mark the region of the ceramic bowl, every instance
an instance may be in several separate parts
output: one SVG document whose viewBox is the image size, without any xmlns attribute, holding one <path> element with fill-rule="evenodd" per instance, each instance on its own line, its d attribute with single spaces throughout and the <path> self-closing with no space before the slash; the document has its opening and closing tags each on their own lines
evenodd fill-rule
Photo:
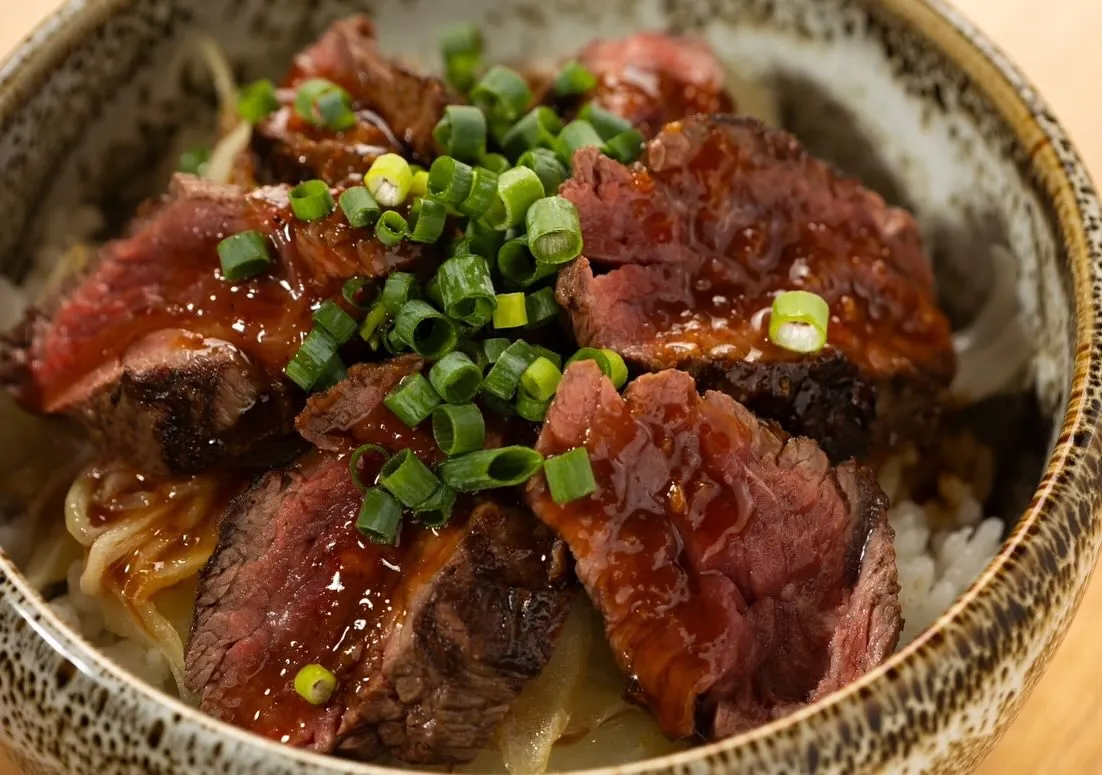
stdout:
<svg viewBox="0 0 1102 775">
<path fill-rule="evenodd" d="M 201 29 L 226 48 L 241 78 L 279 74 L 294 51 L 332 19 L 367 7 L 383 30 L 386 48 L 432 59 L 434 26 L 461 18 L 485 22 L 497 57 L 560 55 L 587 39 L 643 27 L 702 33 L 741 74 L 764 83 L 777 99 L 780 120 L 812 148 L 918 214 L 935 260 L 946 306 L 959 321 L 979 305 L 990 281 L 990 249 L 1002 244 L 1018 261 L 1017 292 L 1021 318 L 1036 356 L 1026 376 L 1036 415 L 1049 430 L 1011 458 L 1039 463 L 1005 468 L 1010 514 L 1020 514 L 1000 551 L 964 596 L 927 632 L 866 677 L 815 706 L 738 738 L 618 769 L 621 773 L 956 773 L 969 771 L 993 745 L 1037 680 L 1069 624 L 1102 542 L 1099 417 L 1102 395 L 1102 214 L 1082 163 L 1040 96 L 995 47 L 944 3 L 916 0 L 469 0 L 72 0 L 21 45 L 0 71 L 0 269 L 17 277 L 47 233 L 45 212 L 87 202 L 118 215 L 161 184 L 149 172 L 179 127 L 211 112 L 210 92 L 176 56 L 183 40 Z M 225 726 L 138 683 L 96 653 L 50 612 L 13 564 L 0 553 L 0 744 L 27 773 L 367 773 L 381 770 L 284 748 Z"/>
</svg>

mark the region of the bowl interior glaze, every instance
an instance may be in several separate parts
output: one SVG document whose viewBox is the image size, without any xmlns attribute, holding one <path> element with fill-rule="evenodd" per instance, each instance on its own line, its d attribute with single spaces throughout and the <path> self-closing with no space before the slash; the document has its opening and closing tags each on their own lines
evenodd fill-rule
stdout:
<svg viewBox="0 0 1102 775">
<path fill-rule="evenodd" d="M 649 27 L 702 34 L 740 76 L 764 86 L 774 99 L 779 120 L 811 149 L 917 214 L 936 266 L 943 303 L 959 325 L 969 321 L 991 288 L 991 248 L 1003 245 L 1018 260 L 1017 301 L 1034 359 L 1020 381 L 1026 397 L 992 405 L 999 444 L 1030 444 L 1007 462 L 1000 514 L 1025 516 L 997 560 L 952 614 L 887 665 L 833 699 L 753 734 L 622 771 L 843 772 L 964 770 L 981 756 L 1018 704 L 1070 617 L 1100 542 L 1091 482 L 1099 384 L 1097 353 L 1086 349 L 1097 313 L 1102 221 L 1089 183 L 1070 145 L 1031 89 L 988 43 L 940 4 L 905 0 L 609 0 L 468 0 L 462 4 L 424 0 L 73 0 L 0 69 L 0 164 L 8 184 L 0 188 L 0 270 L 15 278 L 25 274 L 38 245 L 56 238 L 68 207 L 91 203 L 109 215 L 105 233 L 118 227 L 139 200 L 162 187 L 169 171 L 162 160 L 185 126 L 213 129 L 212 89 L 184 45 L 197 32 L 212 36 L 229 55 L 239 80 L 280 75 L 294 53 L 334 18 L 365 10 L 376 20 L 386 49 L 436 66 L 434 27 L 468 19 L 486 25 L 492 59 L 552 58 L 569 53 L 585 40 Z M 0 741 L 32 772 L 267 772 L 380 772 L 284 749 L 223 726 L 141 687 L 94 653 L 47 611 L 8 562 L 0 559 L 0 689 Z M 1050 556 L 1059 571 L 1046 581 L 1030 579 Z M 1037 490 L 1046 453 L 1049 472 Z"/>
</svg>

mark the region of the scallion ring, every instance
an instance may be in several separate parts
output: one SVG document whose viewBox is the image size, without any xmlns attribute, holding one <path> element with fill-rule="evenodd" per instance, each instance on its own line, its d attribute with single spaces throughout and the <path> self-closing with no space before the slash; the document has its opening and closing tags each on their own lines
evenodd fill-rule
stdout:
<svg viewBox="0 0 1102 775">
<path fill-rule="evenodd" d="M 304 390 L 308 391 L 314 388 L 328 372 L 335 370 L 340 363 L 337 353 L 337 343 L 324 331 L 316 327 L 307 337 L 284 369 L 285 375 Z"/>
<path fill-rule="evenodd" d="M 585 105 L 579 113 L 579 118 L 589 123 L 603 140 L 607 141 L 632 129 L 632 122 L 590 101 Z"/>
<path fill-rule="evenodd" d="M 280 107 L 280 102 L 276 95 L 276 89 L 271 80 L 261 79 L 245 86 L 240 90 L 237 105 L 237 112 L 240 118 L 251 124 L 258 123 Z"/>
<path fill-rule="evenodd" d="M 605 153 L 612 158 L 624 164 L 630 164 L 639 158 L 642 152 L 644 139 L 642 134 L 637 129 L 630 129 L 613 137 L 606 142 Z"/>
<path fill-rule="evenodd" d="M 297 185 L 290 189 L 289 198 L 292 211 L 298 219 L 305 221 L 315 221 L 326 217 L 332 212 L 335 206 L 328 184 L 321 180 L 313 179 Z"/>
<path fill-rule="evenodd" d="M 436 393 L 428 379 L 419 373 L 405 376 L 384 398 L 383 403 L 393 413 L 408 427 L 414 428 L 430 416 L 432 412 L 441 402 L 440 396 Z"/>
<path fill-rule="evenodd" d="M 558 97 L 570 97 L 584 94 L 595 88 L 597 84 L 597 78 L 591 71 L 576 60 L 572 60 L 567 63 L 556 77 L 553 83 L 553 92 Z"/>
<path fill-rule="evenodd" d="M 543 460 L 542 455 L 531 447 L 509 446 L 490 450 L 480 450 L 449 459 L 440 465 L 439 473 L 444 482 L 460 492 L 471 492 L 523 484 L 540 470 Z"/>
<path fill-rule="evenodd" d="M 567 452 L 548 458 L 544 463 L 544 472 L 553 501 L 560 506 L 588 496 L 595 492 L 597 488 L 588 452 L 585 447 L 577 447 Z"/>
<path fill-rule="evenodd" d="M 358 514 L 356 525 L 358 531 L 372 542 L 379 544 L 392 545 L 396 542 L 402 518 L 403 508 L 397 499 L 381 488 L 375 487 L 367 489 Z"/>
<path fill-rule="evenodd" d="M 312 705 L 318 706 L 325 705 L 335 692 L 337 685 L 337 678 L 332 672 L 318 664 L 311 664 L 305 666 L 298 671 L 294 679 L 295 691 L 305 700 Z"/>
<path fill-rule="evenodd" d="M 471 105 L 450 105 L 445 108 L 445 114 L 435 126 L 433 136 L 440 148 L 448 155 L 465 162 L 476 162 L 486 152 L 487 130 L 486 118 L 482 111 Z"/>
<path fill-rule="evenodd" d="M 482 383 L 482 371 L 467 355 L 454 350 L 435 363 L 430 370 L 429 379 L 437 394 L 450 404 L 460 404 L 469 402 L 477 395 Z"/>
<path fill-rule="evenodd" d="M 409 301 L 419 297 L 419 290 L 415 276 L 406 272 L 393 272 L 387 278 L 383 290 L 383 302 L 388 313 L 392 317 L 396 316 L 403 306 Z"/>
<path fill-rule="evenodd" d="M 497 302 L 488 264 L 482 257 L 473 255 L 453 258 L 442 263 L 436 274 L 443 308 L 448 316 L 476 328 L 483 326 L 494 318 Z"/>
<path fill-rule="evenodd" d="M 539 401 L 548 401 L 554 396 L 562 377 L 561 371 L 549 360 L 543 356 L 539 356 L 528 366 L 522 374 L 519 383 L 520 389 L 530 397 Z"/>
<path fill-rule="evenodd" d="M 542 148 L 536 148 L 521 155 L 517 162 L 517 166 L 522 166 L 533 170 L 539 178 L 547 195 L 557 193 L 561 184 L 569 176 L 569 172 L 553 151 Z"/>
<path fill-rule="evenodd" d="M 504 231 L 523 224 L 526 214 L 531 206 L 546 195 L 542 183 L 534 171 L 526 167 L 515 167 L 505 172 L 499 177 L 497 194 L 492 205 L 486 212 L 483 219 L 486 224 L 499 231 Z"/>
<path fill-rule="evenodd" d="M 430 497 L 414 509 L 418 522 L 427 527 L 434 528 L 441 527 L 449 521 L 452 513 L 457 496 L 455 490 L 442 482 Z"/>
<path fill-rule="evenodd" d="M 504 66 L 494 65 L 487 72 L 471 90 L 470 95 L 471 102 L 480 108 L 492 119 L 501 122 L 514 122 L 521 116 L 531 102 L 532 96 L 526 81 L 520 74 Z"/>
<path fill-rule="evenodd" d="M 511 344 L 511 340 L 504 338 L 491 338 L 486 340 L 481 344 L 487 361 L 490 364 L 496 363 L 499 358 Z"/>
<path fill-rule="evenodd" d="M 531 397 L 525 391 L 520 390 L 517 395 L 515 406 L 517 415 L 526 420 L 533 422 L 544 422 L 550 405 L 550 401 L 544 401 Z"/>
<path fill-rule="evenodd" d="M 539 356 L 532 346 L 523 340 L 517 340 L 511 344 L 496 358 L 483 383 L 483 391 L 506 401 L 511 400 L 516 393 L 522 375 Z"/>
<path fill-rule="evenodd" d="M 441 156 L 436 159 L 430 168 L 427 184 L 428 196 L 456 208 L 469 196 L 473 184 L 474 168 L 449 156 Z"/>
<path fill-rule="evenodd" d="M 236 281 L 247 279 L 263 272 L 272 262 L 266 237 L 258 231 L 249 230 L 226 237 L 218 243 L 217 250 L 223 275 L 227 280 Z"/>
<path fill-rule="evenodd" d="M 509 161 L 504 155 L 497 153 L 487 153 L 482 155 L 478 161 L 478 166 L 485 168 L 499 175 L 512 166 Z"/>
<path fill-rule="evenodd" d="M 383 207 L 396 207 L 404 202 L 409 194 L 412 183 L 413 174 L 409 164 L 403 157 L 393 153 L 386 153 L 375 159 L 364 178 L 365 185 L 376 201 Z"/>
<path fill-rule="evenodd" d="M 338 304 L 331 300 L 325 300 L 312 315 L 315 325 L 323 329 L 339 346 L 347 343 L 355 333 L 357 326 L 357 321 Z"/>
<path fill-rule="evenodd" d="M 358 489 L 367 494 L 371 486 L 364 482 L 361 477 L 359 468 L 360 462 L 365 455 L 374 454 L 381 456 L 384 463 L 391 457 L 390 452 L 385 448 L 377 444 L 364 444 L 354 450 L 349 459 L 349 467 L 352 480 Z"/>
<path fill-rule="evenodd" d="M 445 227 L 447 215 L 446 207 L 440 202 L 426 198 L 416 200 L 411 211 L 412 221 L 410 239 L 415 242 L 427 244 L 435 243 L 442 235 Z"/>
<path fill-rule="evenodd" d="M 574 204 L 563 197 L 557 195 L 538 200 L 531 206 L 526 216 L 529 249 L 537 262 L 556 266 L 570 262 L 579 256 L 583 249 L 582 229 L 578 212 Z"/>
<path fill-rule="evenodd" d="M 355 228 L 361 228 L 373 225 L 380 217 L 382 209 L 365 186 L 354 186 L 345 190 L 339 197 L 339 205 L 350 225 Z"/>
<path fill-rule="evenodd" d="M 815 353 L 821 350 L 827 342 L 830 311 L 827 302 L 819 295 L 805 291 L 784 291 L 775 297 L 773 302 L 769 327 L 769 339 L 780 347 L 797 353 Z"/>
<path fill-rule="evenodd" d="M 297 115 L 313 125 L 337 131 L 342 131 L 350 128 L 356 123 L 356 117 L 351 108 L 351 98 L 345 90 L 328 80 L 315 78 L 300 84 L 296 92 L 294 108 Z"/>
<path fill-rule="evenodd" d="M 496 307 L 493 313 L 493 326 L 498 329 L 506 329 L 522 327 L 528 324 L 527 308 L 525 301 L 525 294 L 521 292 L 513 293 L 498 294 L 496 298 Z"/>
<path fill-rule="evenodd" d="M 509 158 L 516 159 L 529 150 L 536 148 L 545 148 L 550 149 L 555 146 L 556 138 L 563 126 L 561 120 L 554 110 L 546 106 L 538 106 L 523 116 L 502 138 L 502 147 Z"/>
<path fill-rule="evenodd" d="M 603 139 L 593 126 L 584 120 L 578 119 L 566 125 L 560 133 L 556 143 L 556 151 L 561 162 L 569 167 L 572 166 L 574 154 L 583 147 L 603 147 Z"/>
<path fill-rule="evenodd" d="M 458 210 L 472 219 L 481 218 L 493 204 L 497 195 L 499 180 L 498 174 L 482 167 L 475 167 L 473 173 L 471 188 L 466 198 L 458 206 Z"/>
<path fill-rule="evenodd" d="M 473 403 L 445 404 L 435 408 L 432 417 L 433 436 L 441 450 L 448 456 L 454 456 L 482 449 L 485 442 L 485 423 L 481 410 Z"/>
<path fill-rule="evenodd" d="M 454 323 L 427 303 L 419 300 L 406 302 L 394 318 L 394 330 L 398 338 L 421 356 L 430 359 L 438 359 L 454 349 L 458 340 L 458 332 Z"/>
<path fill-rule="evenodd" d="M 546 287 L 526 296 L 525 302 L 528 321 L 526 325 L 530 329 L 546 325 L 557 319 L 561 309 L 555 298 L 555 290 L 550 287 Z"/>
<path fill-rule="evenodd" d="M 406 507 L 415 508 L 429 498 L 440 485 L 440 480 L 420 459 L 413 451 L 407 448 L 402 450 L 389 459 L 382 467 L 379 478 L 380 484 Z"/>
<path fill-rule="evenodd" d="M 382 213 L 375 225 L 375 235 L 382 244 L 388 247 L 396 247 L 409 233 L 409 226 L 405 218 L 395 210 L 389 210 Z"/>
</svg>

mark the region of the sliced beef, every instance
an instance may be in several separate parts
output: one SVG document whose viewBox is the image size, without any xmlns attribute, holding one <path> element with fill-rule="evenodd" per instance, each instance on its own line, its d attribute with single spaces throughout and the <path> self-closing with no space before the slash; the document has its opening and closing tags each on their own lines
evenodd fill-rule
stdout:
<svg viewBox="0 0 1102 775">
<path fill-rule="evenodd" d="M 486 501 L 462 501 L 448 526 L 436 532 L 406 524 L 397 547 L 372 545 L 353 527 L 362 496 L 351 482 L 346 460 L 328 453 L 313 453 L 290 468 L 268 474 L 232 505 L 225 517 L 219 546 L 201 578 L 196 613 L 186 655 L 186 686 L 200 698 L 202 709 L 218 718 L 291 745 L 367 758 L 386 752 L 415 764 L 465 762 L 482 749 L 524 682 L 540 672 L 548 659 L 552 638 L 564 616 L 567 597 L 554 577 L 552 533 L 523 511 Z M 318 662 L 338 676 L 338 688 L 326 705 L 311 706 L 294 692 L 293 680 L 301 666 Z"/>
<path fill-rule="evenodd" d="M 813 441 L 802 437 L 783 441 L 728 395 L 711 391 L 700 397 L 689 374 L 672 370 L 637 378 L 621 397 L 593 362 L 580 362 L 567 369 L 536 447 L 547 456 L 585 446 L 591 459 L 597 487 L 593 494 L 565 505 L 555 504 L 542 475 L 530 480 L 527 499 L 537 516 L 559 533 L 575 556 L 578 576 L 605 619 L 607 633 L 624 673 L 634 679 L 636 695 L 653 710 L 669 736 L 720 738 L 781 716 L 853 679 L 892 653 L 901 625 L 892 535 L 885 516 L 887 502 L 871 471 L 850 461 L 834 468 Z"/>
<path fill-rule="evenodd" d="M 255 127 L 253 157 L 242 159 L 243 164 L 266 171 L 266 177 L 278 182 L 295 182 L 316 176 L 333 184 L 360 179 L 377 156 L 390 152 L 413 156 L 423 162 L 431 160 L 439 151 L 431 133 L 447 105 L 460 100 L 441 80 L 418 73 L 397 60 L 384 56 L 378 47 L 374 25 L 362 15 L 335 22 L 319 40 L 298 56 L 277 95 L 283 106 Z M 350 130 L 335 132 L 313 126 L 296 114 L 293 108 L 297 87 L 311 78 L 324 78 L 337 84 L 349 92 L 358 121 Z"/>
<path fill-rule="evenodd" d="M 735 105 L 725 86 L 726 75 L 722 64 L 704 41 L 696 38 L 659 33 L 640 33 L 625 38 L 593 41 L 580 52 L 578 60 L 597 76 L 598 84 L 589 97 L 599 105 L 630 120 L 647 138 L 654 137 L 666 123 L 699 113 L 720 113 L 734 111 Z"/>
<path fill-rule="evenodd" d="M 338 295 L 343 279 L 356 274 L 380 276 L 397 267 L 413 267 L 433 261 L 431 250 L 407 244 L 387 250 L 373 236 L 354 233 L 338 216 L 306 224 L 292 216 L 283 186 L 249 193 L 180 175 L 166 199 L 146 212 L 127 236 L 103 247 L 89 269 L 72 283 L 71 289 L 28 317 L 0 343 L 0 382 L 30 411 L 73 415 L 85 419 L 108 451 L 149 471 L 194 471 L 260 441 L 291 432 L 295 392 L 283 381 L 282 370 L 311 326 L 311 309 L 320 300 Z M 216 248 L 223 236 L 253 228 L 270 237 L 275 259 L 269 271 L 244 283 L 223 280 Z"/>
<path fill-rule="evenodd" d="M 707 386 L 727 390 L 754 410 L 779 421 L 789 432 L 814 435 L 835 460 L 868 452 L 870 432 L 875 446 L 888 446 L 900 438 L 926 434 L 955 367 L 948 320 L 936 305 L 933 276 L 912 217 L 808 155 L 792 136 L 748 118 L 698 116 L 670 125 L 648 147 L 642 163 L 631 168 L 586 149 L 575 157 L 573 175 L 561 192 L 580 209 L 587 261 L 579 261 L 559 275 L 558 296 L 570 313 L 579 343 L 617 349 L 639 367 L 653 370 L 674 367 L 690 370 Z M 812 357 L 789 352 L 768 340 L 769 316 L 774 295 L 795 288 L 823 295 L 831 307 L 828 347 Z M 825 409 L 817 400 L 826 396 L 836 403 Z"/>
</svg>

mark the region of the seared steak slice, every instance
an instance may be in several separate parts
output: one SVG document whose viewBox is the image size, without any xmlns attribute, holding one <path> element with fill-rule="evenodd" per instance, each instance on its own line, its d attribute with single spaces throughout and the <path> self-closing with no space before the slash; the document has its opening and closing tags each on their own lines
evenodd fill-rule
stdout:
<svg viewBox="0 0 1102 775">
<path fill-rule="evenodd" d="M 104 246 L 90 268 L 67 293 L 29 315 L 17 329 L 0 342 L 0 381 L 27 409 L 44 413 L 71 414 L 88 420 L 106 448 L 147 471 L 194 471 L 263 439 L 290 433 L 295 391 L 283 381 L 282 370 L 311 326 L 312 305 L 339 294 L 342 281 L 355 274 L 382 276 L 392 269 L 434 260 L 431 251 L 406 243 L 395 249 L 384 248 L 373 236 L 355 234 L 337 215 L 307 224 L 292 217 L 284 187 L 262 189 L 249 193 L 179 175 L 168 197 L 138 221 L 128 236 Z M 275 259 L 269 271 L 244 283 L 227 282 L 221 275 L 216 245 L 224 236 L 254 228 L 270 237 Z"/>
<path fill-rule="evenodd" d="M 361 496 L 350 479 L 346 460 L 326 453 L 313 453 L 290 468 L 268 474 L 232 505 L 225 517 L 218 549 L 202 575 L 194 623 L 186 654 L 187 684 L 209 714 L 277 740 L 323 752 L 338 750 L 364 758 L 387 752 L 404 761 L 421 764 L 469 761 L 483 747 L 524 682 L 542 671 L 568 598 L 552 577 L 552 533 L 522 511 L 488 502 L 462 501 L 451 522 L 437 534 L 410 524 L 404 528 L 398 547 L 371 545 L 354 527 Z M 299 668 L 318 662 L 338 676 L 338 688 L 326 705 L 312 706 L 296 694 L 292 684 Z"/>
<path fill-rule="evenodd" d="M 597 76 L 598 82 L 590 97 L 597 104 L 629 120 L 648 138 L 654 137 L 666 123 L 700 113 L 722 113 L 735 111 L 735 104 L 725 88 L 726 76 L 722 65 L 704 40 L 661 33 L 639 33 L 624 38 L 592 41 L 579 53 L 578 60 Z"/>
<path fill-rule="evenodd" d="M 637 696 L 655 712 L 664 731 L 672 737 L 723 737 L 783 715 L 856 677 L 892 653 L 901 625 L 892 535 L 885 516 L 887 503 L 871 471 L 850 461 L 834 468 L 811 439 L 781 440 L 728 395 L 711 391 L 700 397 L 689 374 L 673 370 L 637 378 L 622 398 L 592 362 L 580 362 L 567 369 L 536 447 L 547 456 L 585 446 L 591 459 L 598 490 L 592 495 L 562 506 L 553 502 L 542 474 L 529 482 L 528 501 L 537 515 L 566 541 L 576 560 L 577 573 L 600 612 L 623 671 L 635 680 Z"/>
<path fill-rule="evenodd" d="M 254 128 L 254 150 L 272 181 L 293 182 L 316 177 L 334 184 L 359 180 L 378 156 L 388 152 L 410 154 L 427 163 L 439 152 L 432 133 L 447 105 L 460 101 L 441 80 L 420 74 L 398 61 L 384 56 L 378 47 L 373 23 L 362 15 L 335 22 L 319 40 L 298 56 L 277 95 L 283 106 Z M 297 87 L 311 78 L 324 78 L 349 91 L 358 122 L 349 130 L 337 132 L 313 126 L 295 113 L 293 106 Z"/>
<path fill-rule="evenodd" d="M 558 293 L 581 344 L 617 349 L 638 366 L 652 370 L 674 367 L 690 370 L 707 386 L 723 389 L 782 424 L 789 432 L 814 434 L 835 460 L 866 453 L 868 431 L 878 446 L 929 431 L 929 422 L 955 370 L 949 323 L 936 304 L 932 273 L 912 217 L 808 155 L 792 136 L 748 118 L 697 116 L 669 126 L 649 145 L 642 164 L 629 168 L 590 150 L 580 151 L 561 193 L 579 207 L 588 262 L 580 261 L 559 275 Z M 824 296 L 831 308 L 828 346 L 816 356 L 803 356 L 774 345 L 768 337 L 770 307 L 776 293 L 800 288 Z M 827 395 L 840 402 L 827 412 L 810 398 Z M 841 356 L 854 366 L 852 371 L 825 366 Z M 843 382 L 826 385 L 823 378 L 842 374 Z"/>
</svg>

